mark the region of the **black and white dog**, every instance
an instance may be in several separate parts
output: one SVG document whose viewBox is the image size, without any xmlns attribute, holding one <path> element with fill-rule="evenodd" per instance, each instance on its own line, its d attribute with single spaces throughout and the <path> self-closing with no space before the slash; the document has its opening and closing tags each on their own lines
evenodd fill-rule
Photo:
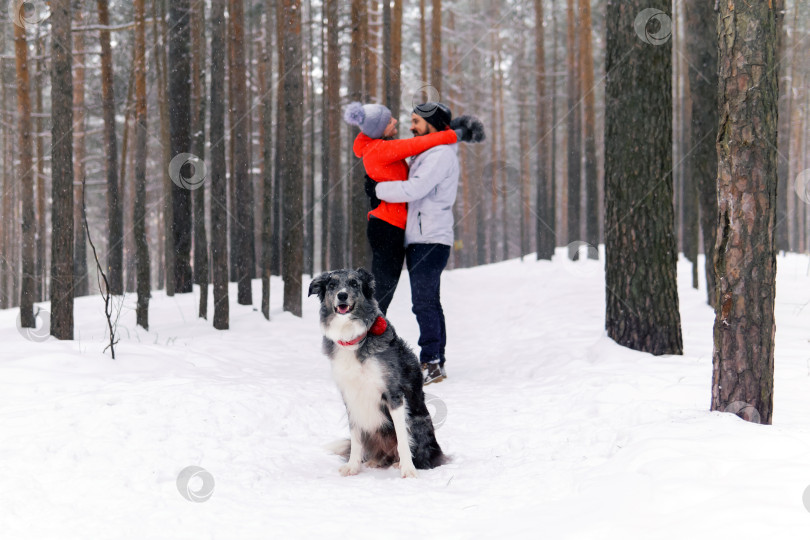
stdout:
<svg viewBox="0 0 810 540">
<path fill-rule="evenodd" d="M 316 277 L 310 284 L 309 295 L 317 294 L 321 300 L 320 321 L 323 336 L 323 351 L 331 361 L 333 377 L 341 393 L 348 414 L 351 439 L 332 449 L 348 458 L 348 462 L 338 470 L 343 476 L 358 474 L 362 462 L 371 467 L 399 466 L 402 477 L 417 477 L 416 469 L 431 469 L 447 461 L 435 437 L 433 424 L 425 403 L 419 361 L 413 352 L 381 314 L 374 296 L 374 280 L 370 273 L 362 268 L 354 271 L 346 270 L 326 272 Z"/>
</svg>

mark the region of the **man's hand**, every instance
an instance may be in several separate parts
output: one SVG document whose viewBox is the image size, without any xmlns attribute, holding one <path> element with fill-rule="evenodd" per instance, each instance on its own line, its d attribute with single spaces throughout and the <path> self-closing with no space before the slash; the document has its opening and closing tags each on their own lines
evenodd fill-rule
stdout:
<svg viewBox="0 0 810 540">
<path fill-rule="evenodd" d="M 367 175 L 365 175 L 365 183 L 364 188 L 366 193 L 370 200 L 370 205 L 372 210 L 377 208 L 380 205 L 381 201 L 376 194 L 376 188 L 377 182 Z"/>
</svg>

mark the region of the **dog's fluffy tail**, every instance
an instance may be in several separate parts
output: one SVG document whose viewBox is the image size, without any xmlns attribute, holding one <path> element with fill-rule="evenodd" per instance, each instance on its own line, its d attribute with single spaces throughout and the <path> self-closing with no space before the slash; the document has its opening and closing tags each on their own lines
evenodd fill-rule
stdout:
<svg viewBox="0 0 810 540">
<path fill-rule="evenodd" d="M 331 453 L 341 456 L 348 460 L 350 453 L 351 447 L 351 443 L 350 439 L 339 439 L 328 444 L 324 446 L 324 449 Z"/>
</svg>

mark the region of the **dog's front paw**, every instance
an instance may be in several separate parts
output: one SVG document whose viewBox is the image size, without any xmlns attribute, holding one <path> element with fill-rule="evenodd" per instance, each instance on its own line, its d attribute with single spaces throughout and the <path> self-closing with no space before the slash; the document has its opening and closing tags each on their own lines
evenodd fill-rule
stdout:
<svg viewBox="0 0 810 540">
<path fill-rule="evenodd" d="M 358 475 L 360 468 L 360 464 L 351 463 L 347 463 L 339 468 L 339 473 L 343 476 L 347 476 Z"/>
<path fill-rule="evenodd" d="M 403 464 L 400 462 L 399 466 L 402 479 L 403 478 L 418 478 L 417 471 L 415 467 L 412 463 L 408 464 Z"/>
</svg>

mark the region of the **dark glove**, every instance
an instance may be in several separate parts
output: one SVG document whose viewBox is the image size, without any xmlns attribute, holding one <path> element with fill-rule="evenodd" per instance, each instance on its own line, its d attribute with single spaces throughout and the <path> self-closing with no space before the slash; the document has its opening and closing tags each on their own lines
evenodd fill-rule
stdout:
<svg viewBox="0 0 810 540">
<path fill-rule="evenodd" d="M 454 130 L 461 141 L 465 142 L 478 143 L 484 141 L 486 137 L 483 123 L 477 117 L 470 115 L 464 115 L 459 117 L 452 119 L 450 123 L 450 128 Z"/>
<path fill-rule="evenodd" d="M 372 210 L 376 209 L 380 205 L 381 201 L 376 194 L 376 188 L 377 182 L 375 181 L 367 175 L 365 175 L 365 184 L 364 186 L 365 192 L 369 198 L 370 205 Z"/>
</svg>

